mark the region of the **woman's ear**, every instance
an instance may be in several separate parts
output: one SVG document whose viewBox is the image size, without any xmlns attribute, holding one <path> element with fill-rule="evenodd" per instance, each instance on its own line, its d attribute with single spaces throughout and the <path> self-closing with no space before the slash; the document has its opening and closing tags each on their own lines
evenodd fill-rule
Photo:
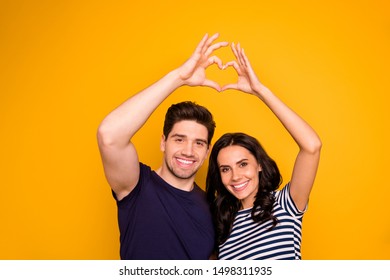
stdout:
<svg viewBox="0 0 390 280">
<path fill-rule="evenodd" d="M 258 164 L 258 171 L 261 172 L 262 170 L 262 168 L 260 164 Z"/>
</svg>

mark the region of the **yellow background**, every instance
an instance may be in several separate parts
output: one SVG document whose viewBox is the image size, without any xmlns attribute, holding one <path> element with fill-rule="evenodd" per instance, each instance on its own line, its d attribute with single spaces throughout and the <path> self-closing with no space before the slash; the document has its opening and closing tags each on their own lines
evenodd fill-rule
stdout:
<svg viewBox="0 0 390 280">
<path fill-rule="evenodd" d="M 348 1 L 333 0 L 323 1 L 226 1 L 199 0 L 195 1 L 42 1 L 0 0 L 0 259 L 119 259 L 119 236 L 116 217 L 116 205 L 104 177 L 96 140 L 96 130 L 103 117 L 125 100 L 186 60 L 205 33 L 221 33 L 220 40 L 241 42 L 261 80 L 317 130 L 323 142 L 321 163 L 307 213 L 304 219 L 302 253 L 304 259 L 390 259 L 390 190 L 387 179 L 389 152 L 389 99 L 390 31 L 389 2 L 384 0 Z M 256 136 L 280 166 L 285 182 L 289 179 L 297 147 L 269 110 L 255 98 L 232 90 L 222 93 L 206 88 L 183 87 L 168 98 L 157 110 L 135 138 L 141 160 L 156 168 L 162 162 L 159 146 L 163 117 L 169 104 L 190 99 L 209 108 L 214 114 L 217 124 L 215 139 L 226 131 L 242 131 Z M 220 72 L 211 66 L 207 74 L 222 84 L 236 80 L 233 71 Z M 233 59 L 229 48 L 215 52 L 225 61 Z M 204 165 L 196 181 L 203 186 L 206 170 Z"/>
</svg>

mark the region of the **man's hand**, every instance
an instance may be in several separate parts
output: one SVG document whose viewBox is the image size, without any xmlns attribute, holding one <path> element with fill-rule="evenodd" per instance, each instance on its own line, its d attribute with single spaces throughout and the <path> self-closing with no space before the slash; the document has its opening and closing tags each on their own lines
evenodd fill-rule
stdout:
<svg viewBox="0 0 390 280">
<path fill-rule="evenodd" d="M 178 72 L 181 79 L 184 85 L 193 86 L 207 86 L 216 89 L 217 91 L 221 91 L 221 87 L 217 82 L 207 79 L 205 71 L 209 66 L 216 63 L 221 70 L 223 68 L 222 61 L 216 56 L 210 56 L 214 51 L 229 44 L 228 42 L 222 42 L 211 44 L 218 38 L 219 34 L 217 33 L 209 38 L 207 33 L 203 38 L 192 55 L 182 66 L 178 68 Z"/>
</svg>

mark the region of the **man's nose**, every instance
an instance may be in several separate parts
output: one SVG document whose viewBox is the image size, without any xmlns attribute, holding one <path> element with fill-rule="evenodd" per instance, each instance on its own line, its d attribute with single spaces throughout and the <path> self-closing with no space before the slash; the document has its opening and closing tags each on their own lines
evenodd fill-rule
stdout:
<svg viewBox="0 0 390 280">
<path fill-rule="evenodd" d="M 193 147 L 192 143 L 188 142 L 187 142 L 185 146 L 183 147 L 182 154 L 188 156 L 192 156 L 193 154 Z"/>
</svg>

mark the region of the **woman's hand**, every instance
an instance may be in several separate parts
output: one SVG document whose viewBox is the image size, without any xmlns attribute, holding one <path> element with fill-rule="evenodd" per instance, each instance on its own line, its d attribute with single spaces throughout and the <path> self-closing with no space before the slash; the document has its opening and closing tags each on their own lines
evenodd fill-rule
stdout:
<svg viewBox="0 0 390 280">
<path fill-rule="evenodd" d="M 233 66 L 238 75 L 237 83 L 229 84 L 222 87 L 222 91 L 229 89 L 234 89 L 258 96 L 261 90 L 266 87 L 262 85 L 254 71 L 243 49 L 238 42 L 237 47 L 233 42 L 231 47 L 234 54 L 236 58 L 236 61 L 231 61 L 227 63 L 222 67 L 225 69 L 228 67 Z"/>
</svg>

